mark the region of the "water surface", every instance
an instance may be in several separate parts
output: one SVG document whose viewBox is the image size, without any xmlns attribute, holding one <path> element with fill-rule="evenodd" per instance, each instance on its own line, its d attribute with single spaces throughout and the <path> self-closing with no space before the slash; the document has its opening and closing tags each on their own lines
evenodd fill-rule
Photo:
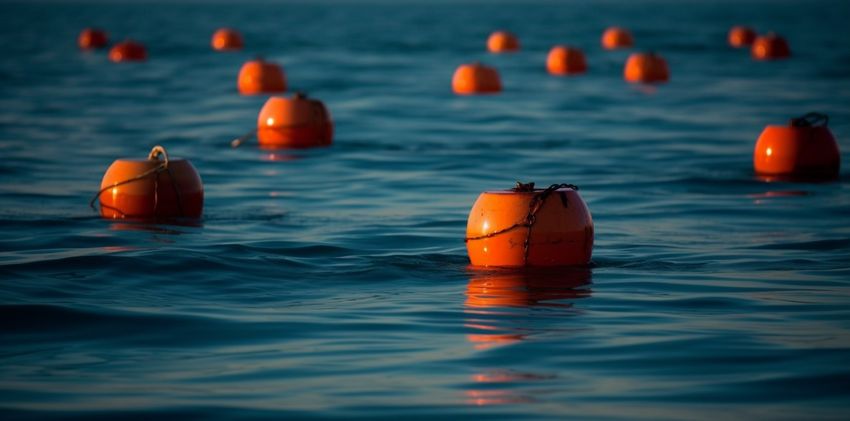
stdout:
<svg viewBox="0 0 850 421">
<path fill-rule="evenodd" d="M 850 38 L 843 37 L 850 14 L 847 2 L 680 1 L 623 2 L 430 3 L 14 3 L 0 5 L 0 328 L 0 414 L 5 419 L 114 418 L 420 418 L 845 419 L 850 407 L 850 192 L 846 168 L 838 181 L 823 183 L 765 182 L 752 175 L 752 148 L 762 128 L 811 111 L 827 112 L 845 164 L 850 162 Z M 592 267 L 537 274 L 470 269 L 463 242 L 467 213 L 480 191 L 512 187 L 517 180 L 577 184 L 594 217 L 596 238 Z M 199 226 L 129 224 L 102 220 L 87 205 L 108 165 L 118 157 L 143 157 L 157 143 L 195 163 L 207 191 L 204 218 Z M 290 86 L 325 101 L 337 126 L 333 148 L 303 151 L 266 151 L 249 144 L 232 150 L 227 142 L 251 129 L 265 97 L 239 97 L 234 86 L 240 64 L 258 54 L 283 64 Z M 658 51 L 670 62 L 672 81 L 660 87 L 630 87 L 620 76 L 628 51 L 604 52 L 598 44 L 603 28 L 615 24 L 632 28 L 639 49 Z M 787 61 L 757 62 L 725 45 L 726 30 L 736 23 L 787 36 L 795 56 Z M 103 26 L 114 40 L 133 38 L 148 44 L 150 60 L 141 64 L 112 65 L 102 52 L 80 53 L 73 42 L 85 26 Z M 459 97 L 450 93 L 451 74 L 459 64 L 477 60 L 498 67 L 506 90 L 495 96 Z M 580 77 L 552 78 L 544 70 L 546 52 L 557 42 L 584 48 L 590 72 Z M 247 40 L 244 52 L 221 54 L 210 51 L 209 36 L 221 25 L 239 28 Z M 524 50 L 497 57 L 484 52 L 486 36 L 496 28 L 517 32 Z"/>
</svg>

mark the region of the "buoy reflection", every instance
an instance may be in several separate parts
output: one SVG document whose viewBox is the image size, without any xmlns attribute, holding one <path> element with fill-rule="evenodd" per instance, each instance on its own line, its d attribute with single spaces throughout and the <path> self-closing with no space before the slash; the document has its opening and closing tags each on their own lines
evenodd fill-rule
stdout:
<svg viewBox="0 0 850 421">
<path fill-rule="evenodd" d="M 534 311 L 535 307 L 552 307 L 563 310 L 565 314 L 575 314 L 572 301 L 590 296 L 591 270 L 585 267 L 560 267 L 541 269 L 502 269 L 492 270 L 470 269 L 470 278 L 466 291 L 465 309 L 466 317 L 465 327 L 474 331 L 466 336 L 467 340 L 478 353 L 495 348 L 519 343 L 537 334 L 552 331 L 547 325 L 555 312 L 547 312 L 545 319 Z M 471 375 L 472 387 L 462 393 L 468 405 L 483 406 L 529 403 L 536 401 L 532 396 L 514 390 L 516 384 L 547 380 L 555 377 L 554 374 L 525 372 L 503 367 L 491 367 Z M 563 324 L 558 322 L 557 330 L 564 330 Z"/>
</svg>

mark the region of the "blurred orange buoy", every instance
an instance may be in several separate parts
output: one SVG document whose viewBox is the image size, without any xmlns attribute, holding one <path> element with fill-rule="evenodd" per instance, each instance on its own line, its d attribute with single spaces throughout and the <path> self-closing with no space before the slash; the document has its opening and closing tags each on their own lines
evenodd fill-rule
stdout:
<svg viewBox="0 0 850 421">
<path fill-rule="evenodd" d="M 269 98 L 259 113 L 257 125 L 257 136 L 261 147 L 278 148 L 301 148 L 327 146 L 332 143 L 333 131 L 333 126 L 330 115 L 324 104 L 320 101 L 308 98 L 304 94 L 296 93 L 292 98 L 278 97 Z"/>
<path fill-rule="evenodd" d="M 90 203 L 93 207 L 95 200 L 100 199 L 100 213 L 103 218 L 118 219 L 154 220 L 174 218 L 200 218 L 203 207 L 203 187 L 202 182 L 196 170 L 189 161 L 182 159 L 169 159 L 166 150 L 159 145 L 152 149 L 147 159 L 116 159 L 107 170 L 101 182 L 101 189 Z"/>
<path fill-rule="evenodd" d="M 590 262 L 593 242 L 593 225 L 591 215 L 576 186 L 567 184 L 556 184 L 544 189 L 534 189 L 534 183 L 524 184 L 518 183 L 514 189 L 484 192 L 478 197 L 469 214 L 466 236 L 467 249 L 472 266 L 553 266 L 584 265 Z"/>
<path fill-rule="evenodd" d="M 751 28 L 744 26 L 733 26 L 728 33 L 728 44 L 736 48 L 747 47 L 753 44 L 756 38 L 756 32 Z"/>
<path fill-rule="evenodd" d="M 78 44 L 81 49 L 95 49 L 104 47 L 108 44 L 107 34 L 102 30 L 94 28 L 86 28 L 78 35 Z"/>
<path fill-rule="evenodd" d="M 601 40 L 602 46 L 606 49 L 628 48 L 633 46 L 633 39 L 630 32 L 620 27 L 612 27 L 605 30 Z"/>
<path fill-rule="evenodd" d="M 147 59 L 147 53 L 144 45 L 131 40 L 127 40 L 113 46 L 109 52 L 109 59 L 114 62 L 135 61 L 143 61 Z"/>
<path fill-rule="evenodd" d="M 580 49 L 562 45 L 557 45 L 551 49 L 547 57 L 547 69 L 551 75 L 568 75 L 585 73 L 587 66 L 584 54 Z"/>
<path fill-rule="evenodd" d="M 476 62 L 471 64 L 464 64 L 458 67 L 453 75 L 452 86 L 455 93 L 467 95 L 474 94 L 496 93 L 501 91 L 502 88 L 498 72 L 493 68 Z"/>
<path fill-rule="evenodd" d="M 666 61 L 660 56 L 654 53 L 651 52 L 647 53 L 634 53 L 629 56 L 624 68 L 624 77 L 626 81 L 633 83 L 643 83 L 666 82 L 669 80 L 669 70 Z"/>
<path fill-rule="evenodd" d="M 769 34 L 756 38 L 751 47 L 751 54 L 754 59 L 759 60 L 766 60 L 781 59 L 789 57 L 791 54 L 789 46 L 785 39 L 773 33 L 769 33 Z"/>
<path fill-rule="evenodd" d="M 784 176 L 820 178 L 827 179 L 837 177 L 840 169 L 840 154 L 836 140 L 827 126 L 828 116 L 818 113 L 809 113 L 798 118 L 791 119 L 786 126 L 768 125 L 760 135 L 755 146 L 753 160 L 755 172 L 763 176 Z"/>
<path fill-rule="evenodd" d="M 244 95 L 249 95 L 265 93 L 274 93 L 283 92 L 287 89 L 285 76 L 281 66 L 272 62 L 264 61 L 261 57 L 244 64 L 240 70 L 238 78 L 238 90 Z"/>
<path fill-rule="evenodd" d="M 218 51 L 238 50 L 243 48 L 243 40 L 240 33 L 230 28 L 221 28 L 214 33 L 211 43 L 213 48 Z"/>
<path fill-rule="evenodd" d="M 518 38 L 513 34 L 506 31 L 495 31 L 488 37 L 487 44 L 488 51 L 495 53 L 515 52 L 520 49 Z"/>
</svg>

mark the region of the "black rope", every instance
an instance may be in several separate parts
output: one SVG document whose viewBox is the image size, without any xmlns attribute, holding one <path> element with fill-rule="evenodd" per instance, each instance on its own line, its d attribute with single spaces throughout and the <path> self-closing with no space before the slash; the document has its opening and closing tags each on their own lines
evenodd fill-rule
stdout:
<svg viewBox="0 0 850 421">
<path fill-rule="evenodd" d="M 791 118 L 791 125 L 795 127 L 827 127 L 829 118 L 826 114 L 814 112 L 811 112 L 796 118 Z"/>
<path fill-rule="evenodd" d="M 506 228 L 495 231 L 484 235 L 472 237 L 466 237 L 465 242 L 490 238 L 521 228 L 526 228 L 528 229 L 524 243 L 524 263 L 527 263 L 530 246 L 530 238 L 533 225 L 536 223 L 536 214 L 543 206 L 550 195 L 560 189 L 565 188 L 570 188 L 576 191 L 579 190 L 578 186 L 564 183 L 560 184 L 553 184 L 542 190 L 534 188 L 534 183 L 525 183 L 517 182 L 516 186 L 511 190 L 515 192 L 534 192 L 535 194 L 529 204 L 529 210 L 524 220 L 516 223 Z M 565 195 L 561 195 L 561 200 L 564 207 L 569 206 Z"/>
</svg>

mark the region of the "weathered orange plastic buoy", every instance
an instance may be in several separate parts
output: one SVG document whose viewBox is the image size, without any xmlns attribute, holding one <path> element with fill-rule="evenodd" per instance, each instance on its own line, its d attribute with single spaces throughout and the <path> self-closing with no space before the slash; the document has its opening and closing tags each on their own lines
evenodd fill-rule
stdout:
<svg viewBox="0 0 850 421">
<path fill-rule="evenodd" d="M 733 26 L 728 33 L 728 41 L 729 45 L 736 48 L 749 47 L 755 41 L 757 34 L 753 29 L 745 26 Z"/>
<path fill-rule="evenodd" d="M 241 94 L 247 95 L 284 92 L 287 87 L 285 76 L 282 67 L 276 63 L 264 61 L 261 57 L 244 64 L 240 70 L 238 78 L 238 88 Z"/>
<path fill-rule="evenodd" d="M 669 70 L 666 61 L 660 56 L 654 53 L 651 52 L 647 53 L 634 53 L 629 56 L 624 68 L 624 79 L 629 82 L 634 83 L 650 83 L 667 82 L 669 79 Z"/>
<path fill-rule="evenodd" d="M 499 53 L 514 52 L 520 49 L 518 38 L 512 33 L 505 31 L 495 31 L 488 37 L 487 44 L 488 51 L 495 53 Z"/>
<path fill-rule="evenodd" d="M 79 48 L 87 50 L 92 49 L 102 48 L 106 46 L 108 42 L 108 38 L 106 32 L 102 30 L 94 28 L 86 28 L 78 35 L 78 42 Z"/>
<path fill-rule="evenodd" d="M 296 93 L 292 98 L 278 97 L 269 98 L 259 113 L 257 127 L 257 136 L 261 147 L 274 148 L 301 148 L 327 146 L 331 144 L 333 135 L 333 126 L 330 115 L 324 104 L 320 101 L 308 98 L 303 93 Z"/>
<path fill-rule="evenodd" d="M 586 265 L 590 261 L 593 242 L 593 225 L 590 212 L 574 185 L 556 184 L 544 189 L 534 189 L 534 183 L 524 184 L 518 183 L 514 189 L 484 192 L 478 197 L 469 214 L 465 243 L 472 266 L 494 266 L 501 267 Z"/>
<path fill-rule="evenodd" d="M 214 50 L 221 51 L 229 51 L 238 50 L 243 48 L 243 38 L 239 32 L 230 28 L 220 28 L 213 35 L 211 43 Z"/>
<path fill-rule="evenodd" d="M 840 167 L 840 155 L 838 145 L 828 126 L 828 115 L 817 113 L 809 113 L 803 116 L 790 120 L 787 126 L 768 125 L 760 135 L 755 146 L 753 159 L 754 169 L 761 176 L 778 176 L 823 179 L 830 179 L 838 176 Z"/>
<path fill-rule="evenodd" d="M 612 49 L 627 48 L 632 47 L 634 43 L 631 33 L 623 28 L 617 27 L 612 27 L 605 30 L 602 37 L 601 42 L 603 47 L 610 50 Z"/>
<path fill-rule="evenodd" d="M 101 189 L 90 203 L 93 207 L 95 200 L 100 199 L 100 213 L 102 217 L 112 219 L 155 220 L 174 218 L 200 218 L 203 207 L 203 185 L 198 173 L 189 161 L 182 159 L 169 159 L 166 150 L 159 145 L 152 149 L 147 159 L 119 159 L 113 162 L 107 170 L 101 182 Z"/>
<path fill-rule="evenodd" d="M 547 69 L 550 74 L 557 75 L 571 75 L 585 73 L 587 66 L 584 53 L 579 49 L 562 45 L 557 45 L 551 49 L 547 57 Z"/>
<path fill-rule="evenodd" d="M 143 61 L 147 59 L 147 53 L 144 45 L 131 40 L 127 40 L 113 46 L 109 53 L 109 59 L 114 62 L 135 61 Z"/>
<path fill-rule="evenodd" d="M 754 59 L 759 60 L 766 60 L 783 59 L 791 56 L 789 45 L 785 39 L 773 33 L 769 33 L 766 35 L 756 38 L 751 47 L 751 54 Z"/>
<path fill-rule="evenodd" d="M 476 62 L 471 64 L 464 64 L 458 67 L 453 76 L 452 83 L 453 91 L 458 94 L 466 95 L 496 93 L 500 92 L 502 88 L 498 72 L 493 68 Z"/>
</svg>

